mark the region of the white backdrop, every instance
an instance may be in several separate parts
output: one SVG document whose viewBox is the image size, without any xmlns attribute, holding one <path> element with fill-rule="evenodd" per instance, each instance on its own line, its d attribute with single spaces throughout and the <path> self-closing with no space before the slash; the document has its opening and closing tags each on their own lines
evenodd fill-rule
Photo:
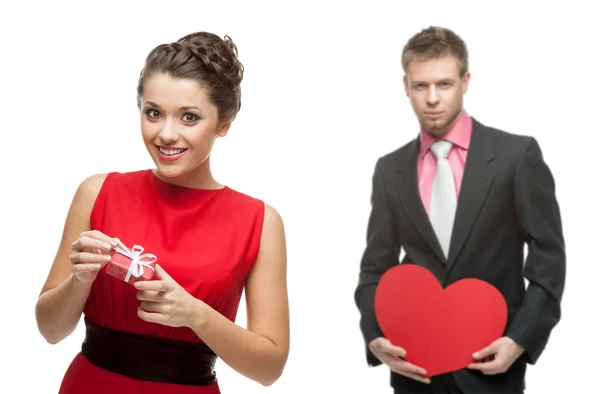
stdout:
<svg viewBox="0 0 600 394">
<path fill-rule="evenodd" d="M 555 175 L 567 242 L 568 268 L 563 317 L 539 363 L 528 371 L 528 393 L 583 392 L 597 371 L 597 285 L 600 269 L 596 252 L 598 228 L 587 228 L 600 220 L 589 167 L 597 161 L 594 145 L 600 143 L 598 116 L 599 68 L 595 14 L 584 2 L 570 1 L 561 6 L 510 3 L 473 5 L 463 2 L 410 2 L 411 6 L 369 1 L 360 6 L 345 2 L 321 4 L 304 1 L 293 3 L 189 1 L 185 2 L 123 1 L 113 4 L 54 1 L 0 6 L 0 124 L 3 142 L 0 223 L 3 257 L 1 295 L 0 354 L 5 367 L 0 370 L 0 393 L 55 393 L 66 369 L 83 339 L 83 325 L 65 341 L 53 346 L 46 343 L 36 329 L 33 308 L 57 248 L 67 210 L 76 187 L 88 175 L 99 172 L 136 170 L 153 166 L 140 138 L 135 88 L 146 54 L 155 46 L 201 29 L 233 37 L 245 67 L 242 110 L 226 139 L 218 139 L 212 160 L 217 179 L 229 186 L 262 199 L 279 210 L 286 224 L 289 253 L 289 285 L 292 331 L 290 358 L 283 377 L 268 389 L 239 376 L 220 361 L 217 366 L 223 393 L 389 392 L 387 369 L 366 367 L 353 294 L 364 244 L 374 160 L 414 137 L 418 127 L 402 88 L 400 55 L 403 43 L 420 29 L 435 23 L 452 28 L 466 40 L 470 51 L 472 82 L 466 98 L 467 111 L 485 124 L 536 137 Z M 245 309 L 242 303 L 237 323 L 245 326 Z"/>
</svg>

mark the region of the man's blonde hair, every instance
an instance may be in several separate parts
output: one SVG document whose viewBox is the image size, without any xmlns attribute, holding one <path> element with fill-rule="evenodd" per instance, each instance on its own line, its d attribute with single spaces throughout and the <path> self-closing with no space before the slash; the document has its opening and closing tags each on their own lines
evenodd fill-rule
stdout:
<svg viewBox="0 0 600 394">
<path fill-rule="evenodd" d="M 408 40 L 402 51 L 402 67 L 406 73 L 409 64 L 413 59 L 424 60 L 436 58 L 449 54 L 453 55 L 458 60 L 459 72 L 461 79 L 468 71 L 468 52 L 465 42 L 455 33 L 451 30 L 446 28 L 435 26 L 431 26 L 418 33 Z"/>
</svg>

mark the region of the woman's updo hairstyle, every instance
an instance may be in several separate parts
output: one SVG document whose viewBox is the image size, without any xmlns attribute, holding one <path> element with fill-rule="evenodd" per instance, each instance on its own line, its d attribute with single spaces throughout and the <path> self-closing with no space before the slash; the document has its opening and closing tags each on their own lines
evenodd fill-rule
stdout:
<svg viewBox="0 0 600 394">
<path fill-rule="evenodd" d="M 176 42 L 159 45 L 148 54 L 145 65 L 140 74 L 137 89 L 137 103 L 140 108 L 145 82 L 151 75 L 164 73 L 174 78 L 197 80 L 218 109 L 220 121 L 233 121 L 241 107 L 241 85 L 244 69 L 242 64 L 237 57 L 237 47 L 228 35 L 223 39 L 214 34 L 206 32 L 198 32 L 184 36 Z"/>
</svg>

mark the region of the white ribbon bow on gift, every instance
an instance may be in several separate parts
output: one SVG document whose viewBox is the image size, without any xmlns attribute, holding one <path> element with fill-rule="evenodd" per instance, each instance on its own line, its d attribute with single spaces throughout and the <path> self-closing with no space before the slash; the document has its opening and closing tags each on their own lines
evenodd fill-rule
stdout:
<svg viewBox="0 0 600 394">
<path fill-rule="evenodd" d="M 141 277 L 144 272 L 144 267 L 146 267 L 153 271 L 154 271 L 154 267 L 150 264 L 157 260 L 157 257 L 153 254 L 148 253 L 142 254 L 144 248 L 139 245 L 135 245 L 130 249 L 125 246 L 117 237 L 113 239 L 120 245 L 115 248 L 115 251 L 123 255 L 132 259 L 128 272 L 124 280 L 127 282 L 132 275 L 137 278 Z M 148 261 L 142 261 L 142 259 L 146 259 Z"/>
</svg>

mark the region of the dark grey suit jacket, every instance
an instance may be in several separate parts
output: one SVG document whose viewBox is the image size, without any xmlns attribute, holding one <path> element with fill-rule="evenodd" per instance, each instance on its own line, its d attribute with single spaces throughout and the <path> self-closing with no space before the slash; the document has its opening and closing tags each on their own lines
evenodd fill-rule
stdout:
<svg viewBox="0 0 600 394">
<path fill-rule="evenodd" d="M 505 374 L 486 376 L 480 372 L 464 369 L 453 374 L 464 393 L 511 393 L 524 391 L 526 363 L 535 364 L 547 343 L 551 332 L 559 320 L 566 273 L 566 258 L 560 213 L 552 174 L 543 159 L 539 145 L 533 137 L 521 136 L 488 127 L 473 119 L 473 130 L 460 192 L 448 260 L 444 256 L 428 218 L 419 193 L 417 175 L 418 138 L 378 160 L 374 171 L 371 202 L 372 206 L 367 232 L 367 245 L 361 260 L 359 282 L 355 292 L 355 301 L 361 314 L 360 326 L 366 345 L 372 340 L 383 335 L 378 325 L 374 311 L 374 293 L 379 279 L 390 268 L 399 263 L 400 249 L 404 249 L 406 255 L 402 262 L 420 265 L 431 271 L 444 287 L 463 278 L 474 277 L 491 283 L 504 295 L 509 311 L 506 335 L 524 347 L 526 351 Z M 393 387 L 415 393 L 424 392 L 429 386 L 392 372 L 391 383 Z M 373 367 L 382 363 L 367 348 L 367 362 Z M 528 247 L 527 259 L 523 260 L 525 243 Z M 526 289 L 524 277 L 530 282 Z"/>
</svg>

